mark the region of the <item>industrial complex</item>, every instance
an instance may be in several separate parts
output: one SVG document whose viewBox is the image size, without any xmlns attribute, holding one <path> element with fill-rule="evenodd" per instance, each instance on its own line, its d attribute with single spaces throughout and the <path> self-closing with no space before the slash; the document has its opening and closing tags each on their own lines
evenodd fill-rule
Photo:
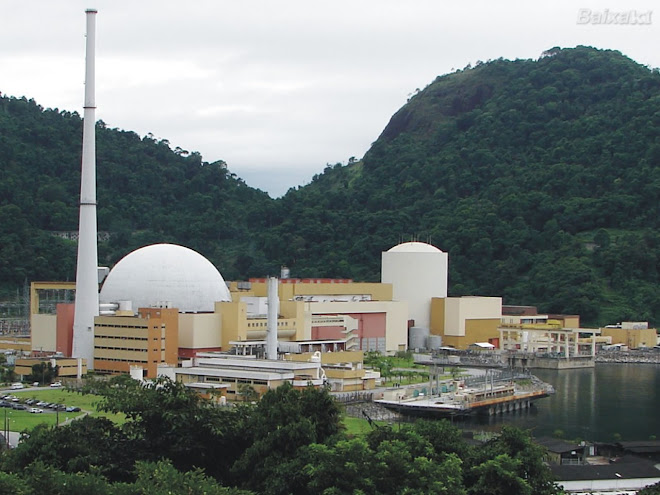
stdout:
<svg viewBox="0 0 660 495">
<path fill-rule="evenodd" d="M 87 10 L 87 50 L 78 253 L 76 282 L 36 281 L 31 283 L 30 339 L 0 341 L 0 348 L 13 349 L 29 360 L 16 365 L 22 375 L 35 361 L 48 361 L 59 367 L 61 375 L 80 378 L 89 370 L 99 374 L 129 373 L 139 380 L 165 375 L 224 400 L 241 400 L 289 381 L 294 387 L 325 386 L 337 391 L 371 390 L 378 384 L 379 374 L 363 366 L 363 353 L 374 350 L 386 355 L 406 350 L 500 352 L 526 367 L 561 367 L 593 366 L 595 351 L 601 345 L 656 346 L 656 331 L 641 323 L 623 324 L 596 330 L 580 328 L 579 316 L 537 314 L 536 308 L 502 306 L 502 297 L 448 297 L 448 254 L 429 243 L 415 241 L 399 243 L 381 255 L 381 282 L 367 283 L 347 279 L 293 278 L 285 266 L 278 276 L 226 282 L 217 268 L 201 254 L 181 245 L 150 244 L 125 255 L 111 270 L 98 267 L 96 209 L 94 58 L 95 10 Z"/>
</svg>

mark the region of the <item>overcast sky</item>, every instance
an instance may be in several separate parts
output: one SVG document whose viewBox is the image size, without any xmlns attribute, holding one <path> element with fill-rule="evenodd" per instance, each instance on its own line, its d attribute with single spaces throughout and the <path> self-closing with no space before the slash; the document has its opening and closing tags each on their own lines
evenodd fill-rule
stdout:
<svg viewBox="0 0 660 495">
<path fill-rule="evenodd" d="M 417 88 L 423 88 L 437 76 L 479 61 L 495 59 L 537 58 L 546 48 L 582 45 L 616 49 L 645 66 L 660 67 L 660 11 L 652 1 L 533 1 L 349 0 L 318 1 L 310 0 L 94 0 L 0 0 L 0 90 L 4 95 L 33 97 L 42 107 L 83 112 L 86 8 L 97 8 L 96 89 L 97 117 L 111 127 L 169 140 L 171 147 L 200 152 L 206 161 L 226 160 L 229 169 L 250 184 L 278 198 L 290 188 L 306 184 L 329 163 L 347 162 L 350 157 L 361 158 L 393 115 Z M 608 9 L 607 25 L 595 22 Z"/>
</svg>

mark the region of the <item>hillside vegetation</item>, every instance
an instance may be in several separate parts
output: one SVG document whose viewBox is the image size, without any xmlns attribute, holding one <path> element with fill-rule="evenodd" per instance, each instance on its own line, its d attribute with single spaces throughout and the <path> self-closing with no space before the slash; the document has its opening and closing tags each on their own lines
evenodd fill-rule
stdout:
<svg viewBox="0 0 660 495">
<path fill-rule="evenodd" d="M 111 233 L 108 241 L 100 243 L 99 261 L 110 265 L 132 249 L 153 242 L 177 242 L 202 252 L 230 279 L 277 274 L 281 264 L 291 267 L 292 276 L 341 277 L 379 281 L 381 252 L 412 238 L 431 242 L 450 255 L 450 295 L 502 295 L 505 303 L 537 305 L 542 312 L 580 313 L 585 324 L 603 324 L 626 320 L 660 321 L 659 261 L 660 257 L 660 74 L 616 52 L 580 47 L 572 49 L 551 49 L 537 60 L 496 60 L 442 76 L 412 97 L 393 117 L 362 160 L 329 166 L 308 185 L 291 189 L 283 198 L 274 200 L 245 184 L 220 162 L 206 163 L 199 154 L 171 148 L 168 142 L 97 124 L 98 206 L 99 230 Z M 75 243 L 52 236 L 52 231 L 76 230 L 82 122 L 78 114 L 42 108 L 32 100 L 0 97 L 0 237 L 0 282 L 6 289 L 36 279 L 74 279 Z"/>
<path fill-rule="evenodd" d="M 412 98 L 394 116 L 361 162 L 344 166 L 329 167 L 308 186 L 288 194 L 282 201 L 289 215 L 277 229 L 294 232 L 305 249 L 291 251 L 286 262 L 299 272 L 298 266 L 363 278 L 377 279 L 381 253 L 401 239 L 429 241 L 450 255 L 450 295 L 502 295 L 506 304 L 538 304 L 540 311 L 582 314 L 585 323 L 609 323 L 629 319 L 658 321 L 660 314 L 659 268 L 660 252 L 660 74 L 634 62 L 619 53 L 580 47 L 566 50 L 552 49 L 538 60 L 498 60 L 440 77 Z"/>
</svg>

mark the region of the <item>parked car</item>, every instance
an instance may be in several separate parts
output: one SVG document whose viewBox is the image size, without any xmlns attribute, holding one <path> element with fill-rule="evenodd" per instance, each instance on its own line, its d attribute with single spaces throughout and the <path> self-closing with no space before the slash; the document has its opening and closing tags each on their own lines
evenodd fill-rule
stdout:
<svg viewBox="0 0 660 495">
<path fill-rule="evenodd" d="M 10 388 L 13 390 L 19 389 L 23 389 L 24 387 L 24 385 L 22 383 L 18 382 L 14 383 L 13 383 Z"/>
<path fill-rule="evenodd" d="M 50 384 L 50 387 L 57 388 L 62 387 L 62 383 L 58 381 Z"/>
<path fill-rule="evenodd" d="M 30 413 L 42 413 L 44 412 L 43 409 L 37 408 L 30 408 Z"/>
<path fill-rule="evenodd" d="M 39 407 L 46 407 L 48 403 L 49 402 L 42 401 L 40 401 L 36 403 L 36 406 Z"/>
</svg>

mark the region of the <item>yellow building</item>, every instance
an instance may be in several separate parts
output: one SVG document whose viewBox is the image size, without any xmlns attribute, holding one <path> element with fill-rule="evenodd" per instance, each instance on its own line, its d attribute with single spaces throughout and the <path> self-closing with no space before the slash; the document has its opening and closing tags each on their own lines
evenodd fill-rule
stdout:
<svg viewBox="0 0 660 495">
<path fill-rule="evenodd" d="M 169 308 L 140 308 L 137 316 L 101 316 L 95 317 L 94 338 L 94 369 L 101 373 L 129 373 L 132 365 L 139 365 L 146 371 L 147 378 L 156 378 L 159 364 L 177 365 L 178 359 L 178 332 L 179 314 L 177 309 Z"/>
<path fill-rule="evenodd" d="M 461 297 L 431 298 L 431 320 L 430 334 L 441 336 L 443 345 L 454 347 L 458 349 L 467 349 L 470 344 L 481 342 L 487 342 L 499 347 L 499 332 L 498 328 L 501 322 L 502 312 L 502 299 L 498 297 L 465 296 Z"/>
<path fill-rule="evenodd" d="M 56 302 L 71 303 L 75 289 L 75 282 L 56 282 L 40 281 L 30 283 L 30 324 L 31 350 L 47 353 L 61 352 L 64 356 L 70 356 L 72 347 L 73 319 L 73 304 L 56 304 Z"/>
<path fill-rule="evenodd" d="M 278 340 L 285 341 L 344 339 L 351 342 L 348 348 L 355 350 L 378 350 L 386 354 L 407 349 L 408 306 L 406 302 L 392 301 L 392 284 L 358 283 L 342 279 L 281 279 L 278 285 L 278 292 L 280 308 L 277 326 Z M 232 341 L 261 340 L 266 337 L 267 284 L 265 279 L 254 279 L 248 282 L 233 282 L 229 285 L 232 302 L 216 302 L 216 313 L 221 315 L 221 338 L 219 347 L 223 350 L 228 350 Z"/>
<path fill-rule="evenodd" d="M 24 353 L 30 353 L 32 348 L 31 339 L 28 337 L 15 337 L 5 336 L 0 342 L 0 349 L 9 351 L 11 350 Z"/>
<path fill-rule="evenodd" d="M 52 367 L 58 366 L 58 378 L 76 378 L 79 373 L 84 374 L 87 372 L 86 360 L 80 359 L 61 357 L 50 357 L 48 358 L 22 358 L 16 359 L 14 371 L 18 375 L 23 379 L 32 373 L 32 366 L 36 364 L 45 363 L 50 363 Z"/>
<path fill-rule="evenodd" d="M 168 369 L 161 366 L 159 373 L 181 382 L 187 386 L 199 390 L 216 390 L 219 395 L 223 395 L 230 401 L 254 400 L 270 389 L 274 389 L 286 383 L 290 383 L 295 388 L 304 388 L 308 386 L 319 387 L 324 386 L 325 378 L 321 365 L 320 358 L 302 362 L 256 359 L 252 357 L 233 356 L 216 353 L 202 353 L 188 363 L 184 362 L 182 367 Z"/>
<path fill-rule="evenodd" d="M 392 301 L 392 284 L 354 282 L 349 279 L 327 279 L 311 278 L 309 279 L 283 279 L 279 280 L 278 294 L 281 301 L 303 301 L 307 302 L 336 301 L 348 302 L 365 301 Z M 237 294 L 241 296 L 267 297 L 267 279 L 252 279 L 247 282 L 230 282 L 229 289 L 234 301 Z"/>
<path fill-rule="evenodd" d="M 611 337 L 611 344 L 623 344 L 631 349 L 648 348 L 655 346 L 658 342 L 658 337 L 657 330 L 648 327 L 648 322 L 623 322 L 619 325 L 612 325 L 601 328 L 601 336 Z"/>
<path fill-rule="evenodd" d="M 258 340 L 265 339 L 267 331 L 266 305 L 266 297 L 239 295 L 232 295 L 233 302 L 216 302 L 216 313 L 220 318 L 221 337 L 218 343 L 221 350 L 229 350 L 231 341 Z M 277 326 L 278 340 L 303 340 L 305 331 L 305 320 L 304 303 L 300 301 L 292 301 L 280 299 Z"/>
<path fill-rule="evenodd" d="M 363 366 L 364 355 L 364 351 L 341 351 L 339 352 L 330 352 L 320 353 L 321 364 L 332 391 L 345 392 L 351 391 L 370 390 L 374 389 L 376 385 L 376 380 L 380 375 L 370 370 L 365 370 Z M 303 353 L 301 354 L 286 354 L 283 359 L 298 362 L 307 362 L 311 361 L 315 353 Z"/>
</svg>

